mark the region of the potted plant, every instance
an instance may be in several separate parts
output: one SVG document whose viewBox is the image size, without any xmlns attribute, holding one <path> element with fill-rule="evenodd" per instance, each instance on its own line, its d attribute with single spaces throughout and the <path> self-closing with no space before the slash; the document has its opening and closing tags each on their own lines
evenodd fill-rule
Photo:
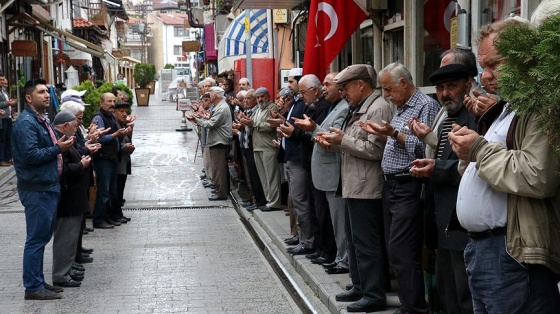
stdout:
<svg viewBox="0 0 560 314">
<path fill-rule="evenodd" d="M 135 90 L 137 102 L 138 106 L 149 106 L 149 101 L 150 89 L 147 85 L 152 81 L 155 74 L 155 68 L 153 65 L 146 63 L 136 63 L 134 70 L 134 74 L 133 76 L 137 86 Z"/>
</svg>

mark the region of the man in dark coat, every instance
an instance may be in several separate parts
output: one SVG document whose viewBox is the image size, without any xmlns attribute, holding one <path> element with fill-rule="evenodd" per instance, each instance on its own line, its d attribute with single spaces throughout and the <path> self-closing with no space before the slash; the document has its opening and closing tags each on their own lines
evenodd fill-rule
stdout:
<svg viewBox="0 0 560 314">
<path fill-rule="evenodd" d="M 72 279 L 71 275 L 72 266 L 74 262 L 75 254 L 81 229 L 81 222 L 84 214 L 89 211 L 89 204 L 87 196 L 87 191 L 89 187 L 89 173 L 88 168 L 91 161 L 91 156 L 86 156 L 82 157 L 75 143 L 71 148 L 62 154 L 63 160 L 63 171 L 60 178 L 61 188 L 61 195 L 57 210 L 57 217 L 54 231 L 53 250 L 53 283 L 58 286 L 67 287 L 79 287 L 82 282 Z M 63 110 L 58 113 L 53 122 L 56 132 L 58 138 L 64 136 L 71 137 L 76 133 L 78 123 L 74 114 L 69 111 Z"/>
</svg>

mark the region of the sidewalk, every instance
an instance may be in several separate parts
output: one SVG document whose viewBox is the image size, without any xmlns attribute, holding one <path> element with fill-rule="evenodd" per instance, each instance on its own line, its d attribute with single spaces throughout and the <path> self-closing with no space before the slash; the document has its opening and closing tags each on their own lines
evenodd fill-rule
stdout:
<svg viewBox="0 0 560 314">
<path fill-rule="evenodd" d="M 63 312 L 145 313 L 149 312 L 204 313 L 241 313 L 242 304 L 250 304 L 254 310 L 242 312 L 291 314 L 299 311 L 262 256 L 271 255 L 317 313 L 346 313 L 346 303 L 335 302 L 335 295 L 343 291 L 346 284 L 350 282 L 348 275 L 327 275 L 320 265 L 313 265 L 303 256 L 292 256 L 286 253 L 283 239 L 289 237 L 289 219 L 283 211 L 269 212 L 255 211 L 251 214 L 238 205 L 237 192 L 233 191 L 234 201 L 208 201 L 209 189 L 204 189 L 199 178 L 202 167 L 201 149 L 196 150 L 197 136 L 195 132 L 174 132 L 180 126 L 181 112 L 176 111 L 173 103 L 160 100 L 157 94 L 152 96 L 149 107 L 133 107 L 133 112 L 138 118 L 133 140 L 137 148 L 133 156 L 132 174 L 127 181 L 125 214 L 133 219 L 131 223 L 111 230 L 98 230 L 84 237 L 84 246 L 95 248 L 93 264 L 86 265 L 87 275 L 83 286 L 77 290 L 67 289 L 62 300 L 52 303 L 23 301 L 23 291 L 21 281 L 21 260 L 25 231 L 23 209 L 16 196 L 14 167 L 0 167 L 0 185 L 2 189 L 0 196 L 0 233 L 5 245 L 0 247 L 2 283 L 0 287 L 0 303 L 7 305 L 0 312 L 7 310 L 14 313 Z M 265 248 L 262 255 L 242 224 L 252 227 Z M 388 296 L 389 309 L 380 313 L 393 313 L 398 305 L 398 298 L 392 292 Z M 45 255 L 45 275 L 50 283 L 51 241 Z"/>
</svg>

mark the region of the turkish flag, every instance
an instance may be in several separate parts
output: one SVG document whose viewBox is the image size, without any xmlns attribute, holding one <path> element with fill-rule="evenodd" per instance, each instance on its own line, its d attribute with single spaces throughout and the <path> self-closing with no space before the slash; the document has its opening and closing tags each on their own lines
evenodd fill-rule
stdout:
<svg viewBox="0 0 560 314">
<path fill-rule="evenodd" d="M 444 50 L 450 49 L 450 19 L 454 14 L 456 2 L 449 0 L 428 0 L 424 5 L 424 29 L 434 38 L 436 43 Z"/>
<path fill-rule="evenodd" d="M 321 81 L 325 77 L 329 70 L 329 65 L 340 52 L 348 40 L 358 27 L 368 17 L 363 8 L 358 5 L 355 0 L 311 0 L 309 14 L 306 43 L 304 55 L 303 74 L 316 74 Z"/>
</svg>

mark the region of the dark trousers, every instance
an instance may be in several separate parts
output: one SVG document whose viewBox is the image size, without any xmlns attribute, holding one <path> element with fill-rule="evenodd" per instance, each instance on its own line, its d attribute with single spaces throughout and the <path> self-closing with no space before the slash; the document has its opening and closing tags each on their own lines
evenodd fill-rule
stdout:
<svg viewBox="0 0 560 314">
<path fill-rule="evenodd" d="M 101 224 L 108 221 L 110 219 L 109 215 L 111 208 L 111 203 L 117 196 L 117 191 L 116 186 L 117 180 L 116 169 L 117 163 L 116 161 L 101 159 L 95 159 L 93 163 L 96 175 L 97 189 L 96 199 L 94 207 L 93 218 L 93 225 Z"/>
<path fill-rule="evenodd" d="M 121 220 L 124 217 L 121 205 L 122 203 L 127 177 L 129 175 L 123 174 L 117 174 L 117 196 L 113 201 L 112 199 L 111 205 L 110 218 L 115 221 Z"/>
<path fill-rule="evenodd" d="M 452 314 L 466 314 L 473 313 L 473 303 L 469 288 L 467 274 L 465 267 L 465 263 L 462 251 L 453 250 L 438 248 L 436 258 L 436 271 L 438 292 L 443 303 L 447 313 Z"/>
<path fill-rule="evenodd" d="M 399 298 L 402 304 L 401 311 L 415 313 L 427 313 L 427 305 L 425 300 L 423 274 L 421 263 L 423 216 L 423 204 L 420 196 L 422 184 L 416 180 L 404 181 L 391 180 L 384 183 L 383 192 L 384 224 L 390 266 L 395 275 L 399 288 Z"/>
<path fill-rule="evenodd" d="M 326 196 L 326 192 L 318 190 L 313 186 L 312 191 L 315 204 L 315 212 L 317 223 L 317 233 L 315 237 L 315 247 L 322 252 L 322 256 L 328 260 L 332 260 L 336 257 L 337 249 L 330 213 L 329 205 Z"/>
<path fill-rule="evenodd" d="M 12 130 L 13 124 L 11 118 L 4 118 L 0 120 L 2 124 L 2 127 L 0 127 L 0 161 L 8 161 L 12 159 L 11 148 L 11 140 Z"/>
<path fill-rule="evenodd" d="M 381 199 L 346 199 L 346 225 L 345 229 L 348 241 L 348 259 L 350 271 L 350 275 L 354 289 L 361 292 L 366 300 L 373 301 L 378 304 L 386 304 L 385 283 L 385 270 L 384 263 L 385 261 L 382 242 L 383 240 L 383 212 Z"/>
<path fill-rule="evenodd" d="M 228 197 L 229 193 L 229 180 L 228 171 L 227 154 L 228 148 L 224 145 L 216 145 L 214 146 L 208 147 L 207 151 L 210 163 L 211 163 L 210 172 L 213 182 L 216 187 L 216 195 L 219 197 Z"/>
<path fill-rule="evenodd" d="M 253 195 L 255 199 L 256 205 L 263 206 L 267 204 L 266 198 L 264 192 L 257 170 L 254 158 L 253 149 L 248 149 L 242 148 L 243 155 L 245 158 L 247 167 L 247 171 L 249 176 L 249 182 Z"/>
</svg>

